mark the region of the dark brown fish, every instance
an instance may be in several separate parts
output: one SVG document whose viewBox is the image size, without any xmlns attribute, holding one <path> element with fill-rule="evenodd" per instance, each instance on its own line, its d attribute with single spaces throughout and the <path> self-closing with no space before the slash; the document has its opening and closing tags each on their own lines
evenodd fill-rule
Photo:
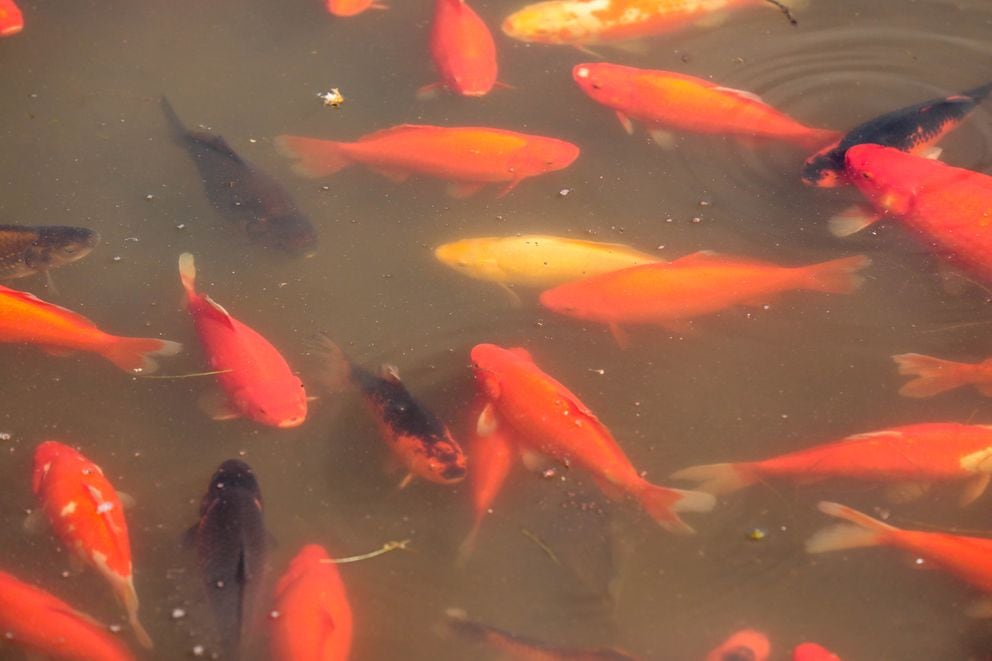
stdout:
<svg viewBox="0 0 992 661">
<path fill-rule="evenodd" d="M 49 270 L 78 260 L 89 254 L 99 243 L 100 237 L 97 232 L 84 228 L 64 226 L 32 226 L 0 225 L 0 279 L 9 279 L 20 278 L 42 273 L 47 275 Z"/>
</svg>

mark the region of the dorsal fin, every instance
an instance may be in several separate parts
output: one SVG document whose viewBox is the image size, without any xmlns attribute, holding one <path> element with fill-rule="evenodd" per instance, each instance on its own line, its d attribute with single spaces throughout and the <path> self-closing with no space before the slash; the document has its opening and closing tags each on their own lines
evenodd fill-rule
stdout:
<svg viewBox="0 0 992 661">
<path fill-rule="evenodd" d="M 227 310 L 215 301 L 208 295 L 202 293 L 201 297 L 213 311 L 217 313 L 218 318 L 222 319 L 232 330 L 236 330 L 234 323 L 233 318 Z"/>
<path fill-rule="evenodd" d="M 742 99 L 767 105 L 762 98 L 753 92 L 720 86 L 717 86 L 712 89 L 718 91 L 736 96 Z"/>
<path fill-rule="evenodd" d="M 189 139 L 208 148 L 217 153 L 231 159 L 240 164 L 245 164 L 241 158 L 228 144 L 222 136 L 204 132 L 191 132 L 187 134 Z"/>
</svg>

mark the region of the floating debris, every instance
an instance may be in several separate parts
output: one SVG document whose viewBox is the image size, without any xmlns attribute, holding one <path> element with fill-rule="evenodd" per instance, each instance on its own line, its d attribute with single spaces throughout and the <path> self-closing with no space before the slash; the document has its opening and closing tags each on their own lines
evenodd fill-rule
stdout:
<svg viewBox="0 0 992 661">
<path fill-rule="evenodd" d="M 337 109 L 343 104 L 345 99 L 338 88 L 331 88 L 330 92 L 322 93 L 316 95 L 322 100 L 325 107 L 331 107 Z"/>
<path fill-rule="evenodd" d="M 407 545 L 413 540 L 409 539 L 386 542 L 383 546 L 376 550 L 365 554 L 341 558 L 331 558 L 319 561 L 323 564 L 342 564 L 360 561 L 373 558 L 395 550 L 407 550 Z"/>
</svg>

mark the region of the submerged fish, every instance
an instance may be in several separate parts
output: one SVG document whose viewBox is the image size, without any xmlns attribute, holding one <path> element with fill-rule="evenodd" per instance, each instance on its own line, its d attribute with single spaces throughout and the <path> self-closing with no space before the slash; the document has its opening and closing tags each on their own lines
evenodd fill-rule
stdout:
<svg viewBox="0 0 992 661">
<path fill-rule="evenodd" d="M 44 301 L 31 294 L 0 286 L 0 343 L 20 343 L 33 344 L 54 355 L 66 355 L 78 350 L 99 354 L 123 370 L 148 374 L 155 371 L 158 367 L 152 356 L 173 356 L 183 348 L 179 343 L 151 338 L 136 338 L 110 335 L 101 330 L 90 320 L 76 313 Z"/>
<path fill-rule="evenodd" d="M 250 238 L 264 245 L 284 250 L 295 255 L 309 256 L 315 253 L 317 246 L 317 234 L 312 224 L 298 208 L 285 189 L 274 179 L 240 157 L 219 135 L 188 130 L 176 114 L 168 100 L 162 97 L 162 108 L 171 126 L 175 140 L 187 149 L 197 168 L 208 198 L 212 205 L 224 215 L 241 226 Z"/>
<path fill-rule="evenodd" d="M 606 63 L 584 63 L 573 67 L 573 78 L 581 90 L 594 100 L 613 110 L 628 134 L 634 131 L 632 120 L 643 122 L 656 143 L 669 148 L 675 139 L 669 131 L 722 135 L 791 142 L 806 148 L 817 148 L 840 137 L 837 131 L 809 127 L 770 106 L 753 93 L 720 86 L 707 80 L 669 71 L 643 69 Z"/>
<path fill-rule="evenodd" d="M 401 125 L 367 135 L 354 142 L 349 143 L 286 135 L 278 136 L 275 141 L 276 147 L 285 155 L 298 161 L 292 168 L 300 175 L 315 178 L 329 175 L 353 164 L 361 164 L 393 181 L 400 182 L 407 180 L 413 173 L 449 180 L 449 194 L 455 197 L 469 197 L 488 184 L 505 184 L 498 195 L 505 195 L 525 179 L 566 168 L 579 156 L 579 148 L 571 143 L 552 138 L 484 127 L 447 127 L 420 125 Z"/>
<path fill-rule="evenodd" d="M 96 570 L 110 585 L 119 601 L 125 608 L 136 637 L 144 648 L 152 648 L 152 641 L 138 619 L 139 600 L 134 586 L 129 536 L 120 498 L 99 467 L 73 448 L 55 441 L 45 441 L 35 448 L 32 486 L 44 513 L 60 541 L 78 560 Z"/>
<path fill-rule="evenodd" d="M 450 484 L 460 482 L 466 476 L 466 459 L 463 451 L 446 426 L 410 393 L 400 379 L 396 367 L 385 364 L 378 375 L 350 361 L 340 348 L 326 336 L 321 335 L 312 349 L 321 367 L 320 380 L 329 392 L 340 391 L 348 380 L 358 388 L 375 418 L 381 435 L 396 458 L 409 471 L 402 484 L 403 487 L 416 476 L 435 483 Z"/>
<path fill-rule="evenodd" d="M 806 642 L 794 647 L 792 655 L 792 661 L 841 661 L 840 657 L 818 644 L 810 642 Z"/>
<path fill-rule="evenodd" d="M 422 87 L 418 94 L 422 96 L 436 88 L 440 87 L 463 96 L 477 97 L 486 95 L 496 83 L 498 72 L 495 43 L 489 30 L 484 22 L 465 0 L 436 0 L 430 39 L 430 50 L 433 61 L 440 77 L 440 82 Z"/>
<path fill-rule="evenodd" d="M 22 12 L 14 0 L 0 0 L 0 37 L 12 36 L 22 31 L 24 24 Z"/>
<path fill-rule="evenodd" d="M 904 502 L 919 496 L 934 482 L 959 481 L 965 485 L 961 504 L 967 504 L 978 498 L 986 489 L 992 476 L 992 427 L 948 422 L 916 424 L 853 435 L 837 441 L 758 461 L 704 465 L 681 469 L 670 476 L 674 479 L 695 482 L 700 490 L 717 495 L 730 493 L 767 479 L 781 479 L 797 482 L 807 482 L 820 479 L 843 478 L 892 484 L 889 493 L 891 499 Z"/>
<path fill-rule="evenodd" d="M 916 155 L 932 158 L 939 156 L 941 150 L 933 146 L 956 127 L 992 92 L 992 83 L 984 85 L 955 95 L 933 99 L 878 116 L 852 129 L 838 142 L 828 146 L 807 159 L 802 170 L 801 178 L 806 185 L 821 187 L 838 187 L 848 182 L 845 173 L 845 157 L 848 149 L 857 144 L 875 144 L 890 147 Z"/>
<path fill-rule="evenodd" d="M 369 9 L 386 9 L 387 6 L 374 0 L 325 0 L 325 7 L 328 13 L 340 17 L 348 17 L 357 15 Z"/>
<path fill-rule="evenodd" d="M 455 633 L 469 641 L 487 645 L 507 658 L 522 661 L 635 661 L 636 657 L 620 650 L 609 648 L 599 648 L 587 649 L 556 646 L 543 641 L 525 637 L 470 619 L 463 610 L 451 608 L 446 611 L 447 625 Z"/>
<path fill-rule="evenodd" d="M 753 629 L 743 629 L 733 634 L 725 641 L 707 654 L 704 661 L 767 661 L 770 655 L 771 647 L 769 640 L 765 634 Z"/>
<path fill-rule="evenodd" d="M 806 543 L 806 551 L 812 554 L 876 546 L 891 546 L 910 553 L 946 571 L 985 594 L 968 608 L 967 614 L 973 617 L 992 618 L 992 538 L 971 537 L 937 532 L 929 532 L 899 529 L 846 506 L 830 502 L 820 502 L 818 508 L 825 514 L 849 522 L 824 529 L 813 535 Z"/>
<path fill-rule="evenodd" d="M 5 572 L 0 571 L 0 629 L 3 633 L 4 646 L 10 645 L 23 649 L 30 658 L 53 658 L 65 661 L 133 661 L 134 657 L 117 637 L 108 631 L 107 627 L 40 588 L 24 582 Z"/>
<path fill-rule="evenodd" d="M 903 396 L 917 398 L 925 398 L 971 384 L 984 396 L 992 396 L 992 357 L 976 364 L 955 362 L 915 353 L 908 353 L 891 357 L 898 365 L 900 374 L 917 377 L 903 385 L 899 392 Z"/>
<path fill-rule="evenodd" d="M 251 632 L 258 591 L 265 573 L 268 542 L 263 520 L 261 491 L 252 470 L 245 462 L 232 459 L 221 464 L 211 479 L 209 488 L 201 503 L 199 521 L 187 534 L 187 538 L 195 547 L 201 576 L 220 636 L 223 658 L 239 659 L 243 640 Z"/>
<path fill-rule="evenodd" d="M 30 226 L 0 225 L 0 279 L 9 279 L 20 278 L 43 273 L 50 279 L 49 271 L 87 256 L 100 243 L 100 235 L 91 229 L 65 226 Z"/>
</svg>

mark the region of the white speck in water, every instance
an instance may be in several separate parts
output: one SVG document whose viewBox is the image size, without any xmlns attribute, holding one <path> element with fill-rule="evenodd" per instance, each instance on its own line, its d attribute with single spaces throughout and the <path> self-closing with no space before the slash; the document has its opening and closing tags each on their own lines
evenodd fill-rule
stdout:
<svg viewBox="0 0 992 661">
<path fill-rule="evenodd" d="M 115 262 L 119 262 L 123 259 L 119 256 L 114 256 L 111 260 Z"/>
<path fill-rule="evenodd" d="M 205 649 L 203 645 L 195 645 L 192 649 L 193 656 L 197 657 L 201 657 L 205 654 Z"/>
<path fill-rule="evenodd" d="M 122 626 L 118 624 L 112 624 L 108 626 L 109 630 L 114 633 L 120 633 L 122 630 Z"/>
<path fill-rule="evenodd" d="M 171 614 L 172 619 L 176 620 L 185 617 L 186 613 L 185 609 L 179 608 L 175 608 Z"/>
<path fill-rule="evenodd" d="M 222 589 L 223 588 L 225 584 L 223 580 L 218 580 L 216 583 L 216 587 L 220 589 Z"/>
<path fill-rule="evenodd" d="M 269 616 L 272 619 L 278 619 L 280 616 L 280 612 L 277 610 L 274 610 L 270 611 Z"/>
<path fill-rule="evenodd" d="M 0 432 L 0 441 L 8 441 L 12 439 L 12 434 L 9 432 Z"/>
<path fill-rule="evenodd" d="M 564 188 L 559 191 L 559 196 L 564 197 L 566 197 L 571 191 L 571 189 L 565 188 Z"/>
</svg>

